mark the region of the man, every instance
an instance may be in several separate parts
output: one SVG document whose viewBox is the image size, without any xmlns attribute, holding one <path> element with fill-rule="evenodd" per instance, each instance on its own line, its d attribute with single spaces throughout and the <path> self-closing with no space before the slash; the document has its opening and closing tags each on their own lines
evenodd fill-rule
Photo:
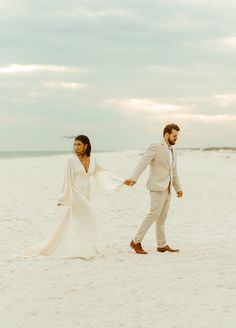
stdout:
<svg viewBox="0 0 236 328">
<path fill-rule="evenodd" d="M 181 198 L 183 195 L 178 176 L 177 171 L 176 150 L 172 147 L 176 142 L 178 137 L 179 127 L 174 124 L 168 124 L 163 131 L 163 142 L 156 144 L 151 144 L 142 157 L 130 179 L 125 180 L 125 185 L 133 186 L 137 181 L 139 177 L 148 165 L 150 165 L 150 172 L 147 184 L 147 186 L 150 192 L 151 203 L 151 207 L 150 211 L 139 228 L 135 238 L 131 241 L 130 245 L 137 254 L 148 254 L 142 247 L 142 242 L 144 237 L 148 230 L 155 221 L 156 227 L 157 251 L 160 252 L 177 252 L 180 250 L 173 249 L 166 244 L 165 231 L 165 223 L 169 208 L 171 196 L 172 185 L 177 193 L 177 197 Z"/>
</svg>

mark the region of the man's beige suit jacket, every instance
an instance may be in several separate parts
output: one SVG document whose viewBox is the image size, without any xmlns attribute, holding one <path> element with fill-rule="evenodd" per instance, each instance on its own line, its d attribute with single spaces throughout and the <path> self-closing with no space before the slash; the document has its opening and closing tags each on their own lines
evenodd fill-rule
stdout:
<svg viewBox="0 0 236 328">
<path fill-rule="evenodd" d="M 171 165 L 168 155 L 165 149 L 164 140 L 160 143 L 156 144 L 151 144 L 143 155 L 134 172 L 130 179 L 137 181 L 139 177 L 149 164 L 150 168 L 149 177 L 147 183 L 147 188 L 151 191 L 163 191 L 167 189 L 169 185 L 173 186 L 176 191 L 177 192 L 182 190 L 179 180 L 177 170 L 177 154 L 175 149 L 173 147 L 173 160 Z"/>
</svg>

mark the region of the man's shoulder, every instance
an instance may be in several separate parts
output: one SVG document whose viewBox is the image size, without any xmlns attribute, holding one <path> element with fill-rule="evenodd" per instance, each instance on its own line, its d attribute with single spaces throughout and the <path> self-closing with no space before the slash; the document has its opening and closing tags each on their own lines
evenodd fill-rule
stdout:
<svg viewBox="0 0 236 328">
<path fill-rule="evenodd" d="M 162 145 L 162 142 L 153 142 L 149 144 L 149 147 L 157 147 Z"/>
<path fill-rule="evenodd" d="M 161 151 L 162 145 L 163 144 L 156 142 L 158 143 L 152 143 L 147 147 L 146 152 L 148 154 L 152 154 L 152 155 L 156 154 L 156 155 Z"/>
<path fill-rule="evenodd" d="M 161 146 L 162 148 L 162 143 L 161 142 L 157 142 L 155 143 L 151 143 L 148 148 L 151 149 L 156 149 L 156 150 L 160 148 Z"/>
</svg>

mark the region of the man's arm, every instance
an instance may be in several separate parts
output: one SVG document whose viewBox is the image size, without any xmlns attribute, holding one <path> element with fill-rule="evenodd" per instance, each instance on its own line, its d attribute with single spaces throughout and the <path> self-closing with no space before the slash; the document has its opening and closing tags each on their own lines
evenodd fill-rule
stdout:
<svg viewBox="0 0 236 328">
<path fill-rule="evenodd" d="M 124 184 L 125 183 L 127 185 L 131 185 L 131 186 L 136 183 L 139 177 L 148 165 L 152 161 L 156 154 L 157 149 L 157 145 L 155 144 L 151 144 L 147 149 L 143 155 L 141 159 L 135 169 L 130 179 L 125 180 Z"/>
<path fill-rule="evenodd" d="M 178 175 L 177 166 L 177 162 L 173 170 L 173 186 L 177 194 L 177 197 L 181 198 L 182 196 L 183 198 L 183 194 L 182 187 L 181 187 Z"/>
</svg>

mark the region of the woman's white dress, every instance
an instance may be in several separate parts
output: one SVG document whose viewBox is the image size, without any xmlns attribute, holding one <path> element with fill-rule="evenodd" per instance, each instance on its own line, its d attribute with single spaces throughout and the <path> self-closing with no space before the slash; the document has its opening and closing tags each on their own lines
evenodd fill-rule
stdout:
<svg viewBox="0 0 236 328">
<path fill-rule="evenodd" d="M 60 196 L 59 197 L 58 204 L 68 207 L 65 215 L 62 221 L 56 230 L 49 239 L 29 250 L 23 256 L 49 256 L 67 258 L 81 258 L 88 259 L 94 257 L 97 252 L 95 245 L 95 223 L 93 214 L 89 203 L 90 197 L 90 180 L 92 176 L 107 190 L 117 190 L 123 183 L 122 179 L 113 176 L 110 172 L 99 165 L 94 157 L 90 156 L 90 164 L 87 172 L 76 154 L 72 154 L 68 159 L 66 164 L 64 181 Z"/>
</svg>

